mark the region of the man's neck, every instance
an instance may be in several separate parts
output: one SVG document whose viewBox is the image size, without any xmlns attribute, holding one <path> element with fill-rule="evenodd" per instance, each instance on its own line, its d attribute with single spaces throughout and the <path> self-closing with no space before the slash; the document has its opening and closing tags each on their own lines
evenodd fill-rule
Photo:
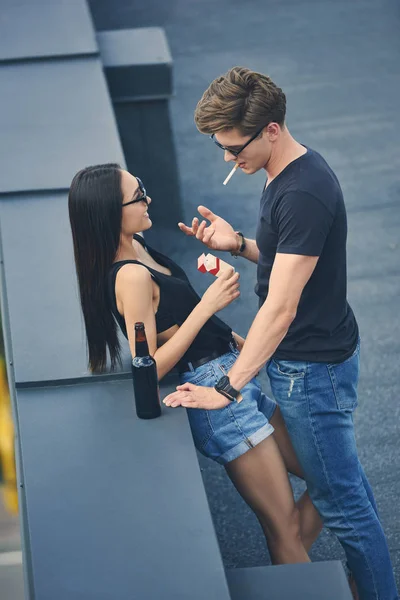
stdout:
<svg viewBox="0 0 400 600">
<path fill-rule="evenodd" d="M 265 167 L 268 177 L 267 185 L 275 178 L 292 162 L 307 152 L 307 149 L 294 139 L 286 128 L 285 129 L 276 144 L 272 153 L 270 159 Z"/>
</svg>

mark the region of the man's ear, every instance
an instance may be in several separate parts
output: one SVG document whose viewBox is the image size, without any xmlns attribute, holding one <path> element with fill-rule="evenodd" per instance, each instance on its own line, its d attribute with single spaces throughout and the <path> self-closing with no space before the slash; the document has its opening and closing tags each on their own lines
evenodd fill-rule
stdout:
<svg viewBox="0 0 400 600">
<path fill-rule="evenodd" d="M 273 122 L 269 124 L 268 124 L 265 129 L 269 140 L 270 141 L 272 142 L 276 140 L 279 135 L 281 131 L 281 129 L 278 123 Z"/>
</svg>

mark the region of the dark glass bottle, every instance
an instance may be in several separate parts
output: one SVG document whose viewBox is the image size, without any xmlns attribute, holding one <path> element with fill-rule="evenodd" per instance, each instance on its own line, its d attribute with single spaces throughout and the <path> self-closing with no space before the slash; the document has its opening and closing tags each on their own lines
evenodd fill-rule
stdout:
<svg viewBox="0 0 400 600">
<path fill-rule="evenodd" d="M 151 419 L 161 416 L 161 407 L 160 403 L 157 372 L 155 360 L 150 355 L 145 330 L 144 323 L 138 321 L 135 325 L 135 351 L 136 355 L 132 361 L 132 374 L 137 416 L 142 419 Z"/>
</svg>

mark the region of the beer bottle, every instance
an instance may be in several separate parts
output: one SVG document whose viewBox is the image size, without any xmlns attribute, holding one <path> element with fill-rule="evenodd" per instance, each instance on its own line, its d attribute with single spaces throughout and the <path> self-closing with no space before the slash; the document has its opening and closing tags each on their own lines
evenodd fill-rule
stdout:
<svg viewBox="0 0 400 600">
<path fill-rule="evenodd" d="M 157 371 L 155 360 L 150 355 L 144 326 L 144 322 L 135 322 L 135 351 L 136 355 L 132 361 L 132 374 L 137 416 L 142 419 L 151 419 L 161 416 L 161 408 L 159 395 Z"/>
</svg>

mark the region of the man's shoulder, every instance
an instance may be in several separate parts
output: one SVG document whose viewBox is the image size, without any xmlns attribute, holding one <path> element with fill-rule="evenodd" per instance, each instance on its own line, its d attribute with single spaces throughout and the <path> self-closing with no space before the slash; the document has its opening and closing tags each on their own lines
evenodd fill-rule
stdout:
<svg viewBox="0 0 400 600">
<path fill-rule="evenodd" d="M 304 186 L 309 187 L 320 181 L 324 181 L 325 185 L 330 183 L 335 186 L 339 185 L 336 175 L 323 156 L 309 147 L 307 153 L 302 156 L 300 160 L 295 161 L 294 168 L 288 173 L 289 177 L 287 179 L 295 190 Z"/>
<path fill-rule="evenodd" d="M 332 211 L 339 201 L 343 199 L 342 192 L 339 182 L 335 174 L 324 158 L 316 151 L 308 149 L 308 153 L 302 156 L 303 160 L 300 161 L 282 177 L 278 187 L 276 187 L 273 200 L 274 204 L 279 204 L 288 197 L 292 198 L 297 196 L 302 197 L 310 196 L 319 201 Z"/>
</svg>

